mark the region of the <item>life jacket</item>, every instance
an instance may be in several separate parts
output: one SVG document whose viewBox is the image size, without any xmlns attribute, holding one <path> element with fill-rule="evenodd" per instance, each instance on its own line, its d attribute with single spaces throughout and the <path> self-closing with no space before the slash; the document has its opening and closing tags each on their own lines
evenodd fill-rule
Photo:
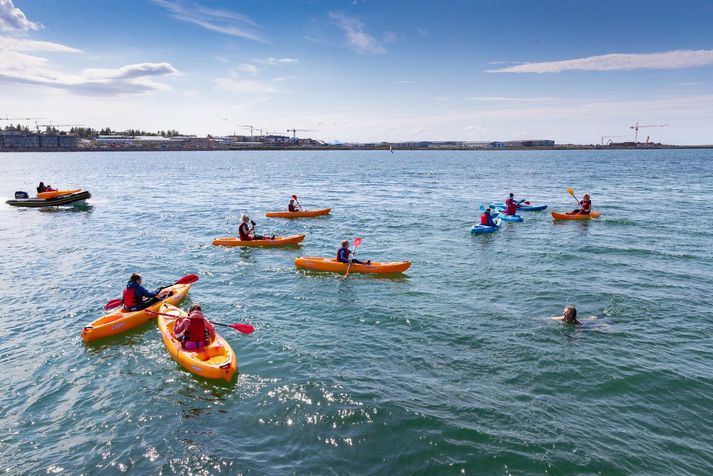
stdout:
<svg viewBox="0 0 713 476">
<path fill-rule="evenodd" d="M 185 341 L 202 342 L 207 344 L 207 340 L 205 320 L 203 313 L 199 311 L 193 311 L 188 315 L 189 322 L 188 327 L 184 333 Z"/>
<path fill-rule="evenodd" d="M 140 300 L 136 297 L 136 287 L 131 285 L 134 283 L 129 282 L 126 288 L 123 293 L 123 303 L 124 307 L 129 308 L 135 307 L 140 304 Z"/>
<path fill-rule="evenodd" d="M 350 251 L 347 249 L 343 248 L 339 248 L 336 258 L 338 262 L 347 262 L 349 261 L 349 257 Z"/>
<path fill-rule="evenodd" d="M 486 213 L 483 213 L 480 218 L 480 223 L 481 225 L 490 226 L 490 215 Z"/>
<path fill-rule="evenodd" d="M 591 200 L 583 200 L 580 202 L 581 208 L 584 211 L 590 211 L 591 207 Z"/>
<path fill-rule="evenodd" d="M 296 207 L 294 203 L 294 201 L 290 201 L 288 205 L 288 211 L 293 212 L 297 211 Z"/>
<path fill-rule="evenodd" d="M 241 240 L 250 240 L 249 233 L 250 231 L 248 227 L 247 223 L 243 223 L 239 226 L 238 230 L 239 234 Z"/>
</svg>

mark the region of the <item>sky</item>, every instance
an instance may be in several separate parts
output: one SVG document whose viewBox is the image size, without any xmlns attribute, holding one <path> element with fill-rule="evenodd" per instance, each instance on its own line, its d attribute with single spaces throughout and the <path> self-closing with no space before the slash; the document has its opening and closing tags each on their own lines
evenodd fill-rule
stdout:
<svg viewBox="0 0 713 476">
<path fill-rule="evenodd" d="M 593 144 L 634 140 L 633 124 L 666 126 L 640 128 L 639 139 L 672 144 L 713 144 L 713 0 L 438 0 L 230 0 L 130 0 L 118 1 L 74 0 L 0 0 L 0 118 L 39 117 L 37 124 L 75 124 L 97 128 L 159 130 L 173 129 L 201 136 L 251 133 L 248 124 L 267 132 L 313 137 L 327 141 L 358 142 L 433 140 L 489 141 L 493 140 L 552 139 L 559 143 Z"/>
</svg>

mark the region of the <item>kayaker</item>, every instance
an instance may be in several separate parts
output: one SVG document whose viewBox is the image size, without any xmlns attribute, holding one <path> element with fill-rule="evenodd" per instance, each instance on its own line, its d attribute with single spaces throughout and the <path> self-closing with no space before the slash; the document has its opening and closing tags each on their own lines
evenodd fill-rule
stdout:
<svg viewBox="0 0 713 476">
<path fill-rule="evenodd" d="M 250 220 L 249 216 L 244 213 L 241 217 L 241 223 L 238 229 L 240 239 L 245 241 L 258 240 L 274 239 L 274 235 L 271 237 L 267 237 L 255 234 L 254 230 L 256 225 L 255 222 Z M 252 223 L 252 227 L 249 226 L 248 223 Z"/>
<path fill-rule="evenodd" d="M 367 260 L 365 263 L 355 258 L 348 258 L 353 253 L 349 249 L 349 243 L 348 239 L 341 242 L 341 248 L 339 248 L 337 255 L 337 261 L 343 263 L 364 264 L 371 264 L 371 260 Z"/>
<path fill-rule="evenodd" d="M 128 311 L 135 311 L 143 309 L 158 301 L 156 297 L 160 289 L 153 292 L 146 290 L 142 285 L 142 277 L 137 273 L 133 273 L 130 277 L 126 287 L 123 293 L 123 300 L 124 308 Z"/>
<path fill-rule="evenodd" d="M 582 199 L 579 203 L 579 208 L 569 213 L 571 214 L 582 214 L 589 215 L 591 211 L 591 200 L 589 194 L 584 194 Z"/>
<path fill-rule="evenodd" d="M 555 320 L 560 320 L 566 324 L 571 324 L 576 325 L 581 327 L 582 323 L 576 319 L 577 313 L 576 308 L 572 305 L 567 305 L 563 311 L 563 316 L 557 316 L 549 318 Z"/>
<path fill-rule="evenodd" d="M 288 206 L 288 211 L 291 212 L 297 212 L 302 211 L 301 207 L 300 206 L 297 202 L 295 198 L 292 198 L 289 203 Z"/>
<path fill-rule="evenodd" d="M 37 193 L 42 193 L 48 190 L 47 189 L 47 188 L 41 180 L 37 188 Z"/>
<path fill-rule="evenodd" d="M 497 226 L 494 221 L 491 214 L 491 210 L 490 208 L 486 208 L 480 218 L 480 224 L 486 226 L 495 227 Z"/>
<path fill-rule="evenodd" d="M 215 338 L 216 332 L 211 323 L 205 318 L 200 305 L 196 303 L 189 308 L 188 317 L 178 320 L 174 327 L 174 334 L 178 340 L 182 342 L 182 346 L 187 350 L 196 350 L 206 346 Z"/>
<path fill-rule="evenodd" d="M 514 202 L 514 194 L 510 193 L 508 198 L 505 200 L 505 204 L 506 208 L 504 213 L 507 215 L 513 216 L 517 214 L 517 209 L 520 208 L 520 205 Z"/>
</svg>

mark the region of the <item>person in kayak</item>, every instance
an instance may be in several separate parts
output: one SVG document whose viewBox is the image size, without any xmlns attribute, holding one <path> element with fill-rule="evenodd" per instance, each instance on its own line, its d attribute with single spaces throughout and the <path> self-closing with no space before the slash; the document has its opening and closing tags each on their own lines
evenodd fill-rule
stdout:
<svg viewBox="0 0 713 476">
<path fill-rule="evenodd" d="M 187 317 L 177 321 L 174 327 L 174 333 L 177 339 L 182 342 L 182 346 L 187 350 L 197 350 L 206 346 L 215 338 L 216 332 L 212 324 L 204 317 L 200 304 L 195 303 L 190 308 Z"/>
<path fill-rule="evenodd" d="M 514 194 L 510 193 L 508 198 L 505 201 L 505 206 L 506 208 L 504 212 L 507 215 L 513 216 L 517 214 L 517 210 L 521 206 L 515 202 L 514 199 Z"/>
<path fill-rule="evenodd" d="M 576 315 L 577 317 L 577 312 L 576 308 L 572 305 L 568 305 L 564 308 L 562 316 L 555 316 L 548 319 L 555 320 L 561 320 L 565 324 L 572 324 L 577 326 L 581 326 L 583 324 L 577 320 Z"/>
<path fill-rule="evenodd" d="M 42 193 L 47 191 L 47 188 L 41 180 L 37 188 L 37 193 Z"/>
<path fill-rule="evenodd" d="M 349 249 L 349 240 L 344 240 L 341 244 L 341 248 L 338 249 L 337 257 L 337 261 L 343 263 L 364 264 L 371 264 L 371 260 L 367 260 L 365 263 L 355 258 L 348 258 L 353 253 Z"/>
<path fill-rule="evenodd" d="M 582 199 L 579 203 L 579 207 L 568 214 L 580 214 L 589 215 L 591 211 L 591 200 L 589 194 L 584 194 Z"/>
<path fill-rule="evenodd" d="M 495 223 L 491 214 L 491 210 L 490 208 L 486 208 L 480 218 L 480 224 L 485 226 L 496 227 L 497 227 L 497 224 Z"/>
<path fill-rule="evenodd" d="M 288 211 L 291 212 L 297 212 L 302 211 L 301 207 L 300 206 L 297 202 L 295 198 L 293 197 L 290 201 L 288 205 Z"/>
<path fill-rule="evenodd" d="M 256 225 L 255 222 L 250 220 L 249 216 L 244 213 L 241 217 L 241 223 L 238 229 L 240 239 L 245 241 L 260 240 L 274 239 L 275 238 L 274 234 L 272 237 L 266 237 L 261 235 L 255 234 L 254 230 Z M 248 223 L 252 223 L 252 227 L 249 226 Z"/>
<path fill-rule="evenodd" d="M 126 287 L 123 293 L 123 300 L 124 308 L 128 311 L 136 311 L 144 309 L 154 303 L 158 302 L 157 295 L 160 291 L 158 288 L 155 292 L 151 292 L 145 289 L 142 285 L 142 277 L 137 273 L 133 273 L 130 277 Z"/>
</svg>

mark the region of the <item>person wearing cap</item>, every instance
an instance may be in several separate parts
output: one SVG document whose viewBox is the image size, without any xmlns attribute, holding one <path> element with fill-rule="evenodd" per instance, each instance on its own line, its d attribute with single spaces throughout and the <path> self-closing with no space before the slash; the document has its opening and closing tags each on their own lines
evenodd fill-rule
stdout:
<svg viewBox="0 0 713 476">
<path fill-rule="evenodd" d="M 196 303 L 191 306 L 189 310 L 188 317 L 177 320 L 174 329 L 174 334 L 178 340 L 182 342 L 182 346 L 187 350 L 198 350 L 208 345 L 215 337 L 216 333 L 214 328 L 210 322 L 205 318 L 200 305 Z"/>
<path fill-rule="evenodd" d="M 507 215 L 513 216 L 517 214 L 517 209 L 520 208 L 520 204 L 515 203 L 514 199 L 514 195 L 511 191 L 511 193 L 509 193 L 509 197 L 505 200 L 505 204 L 506 208 L 504 213 Z"/>
<path fill-rule="evenodd" d="M 254 233 L 255 226 L 255 222 L 250 220 L 249 216 L 244 213 L 241 217 L 241 223 L 239 226 L 238 231 L 240 239 L 245 241 L 258 240 L 274 239 L 274 234 L 271 238 L 259 235 Z M 248 223 L 252 223 L 252 227 L 249 226 Z"/>
<path fill-rule="evenodd" d="M 371 260 L 367 260 L 365 263 L 355 258 L 349 258 L 350 255 L 353 254 L 349 249 L 349 240 L 345 240 L 341 242 L 341 247 L 338 249 L 337 258 L 336 258 L 338 262 L 346 263 L 361 264 L 371 264 Z"/>
<path fill-rule="evenodd" d="M 591 211 L 591 200 L 589 194 L 584 194 L 582 199 L 579 203 L 579 208 L 572 211 L 570 214 L 582 214 L 589 215 Z"/>
<path fill-rule="evenodd" d="M 486 208 L 480 218 L 480 224 L 486 226 L 494 227 L 498 226 L 495 223 L 491 214 L 491 210 L 490 208 Z"/>
</svg>

